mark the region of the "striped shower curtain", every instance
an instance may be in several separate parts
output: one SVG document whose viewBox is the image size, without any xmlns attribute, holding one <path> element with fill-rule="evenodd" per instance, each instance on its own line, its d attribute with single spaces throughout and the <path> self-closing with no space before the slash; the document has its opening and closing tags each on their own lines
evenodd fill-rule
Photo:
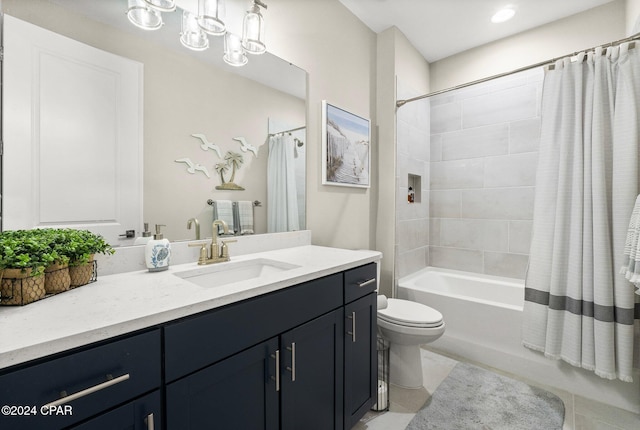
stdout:
<svg viewBox="0 0 640 430">
<path fill-rule="evenodd" d="M 627 229 L 635 200 L 639 190 L 640 58 L 640 46 L 630 50 L 627 43 L 619 47 L 602 49 L 557 61 L 553 68 L 546 72 L 543 88 L 541 134 L 529 268 L 526 278 L 523 332 L 523 345 L 542 352 L 549 358 L 561 359 L 573 365 L 593 371 L 603 378 L 631 381 L 634 362 L 634 325 L 638 324 L 640 316 L 639 296 L 634 293 L 634 287 L 618 272 L 622 264 Z"/>
</svg>

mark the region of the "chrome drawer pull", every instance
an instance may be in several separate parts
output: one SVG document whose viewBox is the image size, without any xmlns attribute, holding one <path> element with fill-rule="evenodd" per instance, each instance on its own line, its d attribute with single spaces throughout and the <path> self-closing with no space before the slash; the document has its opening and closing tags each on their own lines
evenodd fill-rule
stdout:
<svg viewBox="0 0 640 430">
<path fill-rule="evenodd" d="M 356 342 L 356 313 L 354 310 L 351 315 L 351 316 L 346 317 L 352 320 L 352 331 L 347 331 L 347 335 L 348 334 L 352 336 L 352 342 Z"/>
<path fill-rule="evenodd" d="M 280 351 L 276 349 L 275 354 L 271 354 L 271 357 L 275 359 L 275 379 L 272 375 L 271 378 L 275 380 L 276 390 L 277 393 L 280 389 Z"/>
<path fill-rule="evenodd" d="M 296 376 L 296 361 L 295 342 L 292 342 L 291 347 L 287 347 L 288 350 L 291 351 L 292 355 L 292 366 L 287 368 L 292 374 L 292 382 L 295 382 Z"/>
<path fill-rule="evenodd" d="M 43 406 L 45 408 L 55 407 L 72 401 L 88 395 L 102 390 L 109 387 L 125 381 L 130 378 L 130 374 L 127 374 L 114 378 L 110 375 L 107 375 L 107 381 L 99 384 L 80 391 L 70 395 L 66 395 L 66 392 L 61 392 L 62 398 L 58 400 L 54 401 Z"/>
<path fill-rule="evenodd" d="M 376 278 L 371 278 L 371 279 L 359 282 L 358 281 L 358 286 L 361 288 L 367 286 L 376 282 Z"/>
<path fill-rule="evenodd" d="M 150 413 L 145 419 L 145 425 L 146 423 L 147 430 L 153 430 L 155 429 L 154 422 L 154 417 L 153 413 Z"/>
</svg>

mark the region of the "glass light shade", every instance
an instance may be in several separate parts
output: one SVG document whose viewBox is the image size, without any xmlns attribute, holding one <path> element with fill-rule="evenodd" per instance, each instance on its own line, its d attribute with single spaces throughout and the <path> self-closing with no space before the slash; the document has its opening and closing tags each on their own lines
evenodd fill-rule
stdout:
<svg viewBox="0 0 640 430">
<path fill-rule="evenodd" d="M 243 21 L 243 31 L 242 44 L 247 53 L 254 54 L 262 54 L 267 50 L 264 41 L 264 20 L 259 10 L 258 6 L 254 4 L 250 11 L 247 12 Z"/>
<path fill-rule="evenodd" d="M 200 51 L 207 49 L 209 46 L 209 42 L 207 37 L 198 24 L 196 15 L 185 10 L 183 11 L 182 24 L 182 30 L 180 40 L 183 46 L 193 50 Z"/>
<path fill-rule="evenodd" d="M 128 7 L 127 16 L 130 22 L 141 29 L 148 30 L 155 30 L 160 28 L 163 23 L 161 13 L 147 6 L 146 2 L 143 0 L 128 0 Z"/>
<path fill-rule="evenodd" d="M 224 37 L 224 54 L 223 58 L 226 63 L 232 66 L 240 67 L 246 64 L 248 60 L 243 48 L 240 37 L 232 33 L 227 32 Z"/>
<path fill-rule="evenodd" d="M 144 0 L 151 8 L 157 10 L 161 12 L 171 12 L 176 9 L 176 5 L 175 0 Z"/>
<path fill-rule="evenodd" d="M 225 14 L 225 5 L 224 0 L 198 0 L 198 23 L 205 32 L 212 35 L 224 35 L 226 31 L 226 27 L 224 22 Z"/>
</svg>

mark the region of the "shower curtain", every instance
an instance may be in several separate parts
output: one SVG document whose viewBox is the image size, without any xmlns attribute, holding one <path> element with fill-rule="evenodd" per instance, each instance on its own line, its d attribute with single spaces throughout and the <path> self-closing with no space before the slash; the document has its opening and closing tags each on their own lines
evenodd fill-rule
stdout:
<svg viewBox="0 0 640 430">
<path fill-rule="evenodd" d="M 269 151 L 267 167 L 267 196 L 268 204 L 267 229 L 269 233 L 299 230 L 299 220 L 296 183 L 295 176 L 295 144 L 292 136 L 288 133 L 283 135 L 277 135 L 269 138 Z"/>
<path fill-rule="evenodd" d="M 619 272 L 623 259 L 626 234 L 635 199 L 640 189 L 638 172 L 640 108 L 640 47 L 631 49 L 625 44 L 619 47 L 579 54 L 573 61 L 568 58 L 556 62 L 554 69 L 547 71 L 543 86 L 541 131 L 530 258 L 525 284 L 523 344 L 546 355 L 592 371 L 604 378 L 631 381 L 634 362 L 634 327 L 640 316 L 639 296 L 634 294 L 634 287 Z"/>
</svg>

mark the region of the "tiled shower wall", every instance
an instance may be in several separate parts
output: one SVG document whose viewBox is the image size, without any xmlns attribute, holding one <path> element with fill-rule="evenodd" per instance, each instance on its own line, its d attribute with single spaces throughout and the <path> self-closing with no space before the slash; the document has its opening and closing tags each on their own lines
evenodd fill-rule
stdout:
<svg viewBox="0 0 640 430">
<path fill-rule="evenodd" d="M 396 192 L 395 275 L 396 279 L 416 271 L 428 265 L 429 259 L 429 175 L 430 169 L 429 162 L 430 158 L 429 143 L 430 126 L 429 121 L 429 104 L 426 100 L 409 103 L 397 110 L 397 145 Z M 408 178 L 409 174 L 421 177 L 421 192 L 414 203 L 409 203 L 407 198 L 408 192 Z M 405 85 L 399 81 L 397 85 L 397 94 L 400 99 L 409 98 L 421 93 Z"/>
<path fill-rule="evenodd" d="M 434 266 L 509 277 L 524 278 L 527 266 L 532 223 L 537 155 L 540 133 L 540 107 L 543 73 L 541 68 L 432 97 L 430 101 L 430 156 L 429 265 Z"/>
</svg>

